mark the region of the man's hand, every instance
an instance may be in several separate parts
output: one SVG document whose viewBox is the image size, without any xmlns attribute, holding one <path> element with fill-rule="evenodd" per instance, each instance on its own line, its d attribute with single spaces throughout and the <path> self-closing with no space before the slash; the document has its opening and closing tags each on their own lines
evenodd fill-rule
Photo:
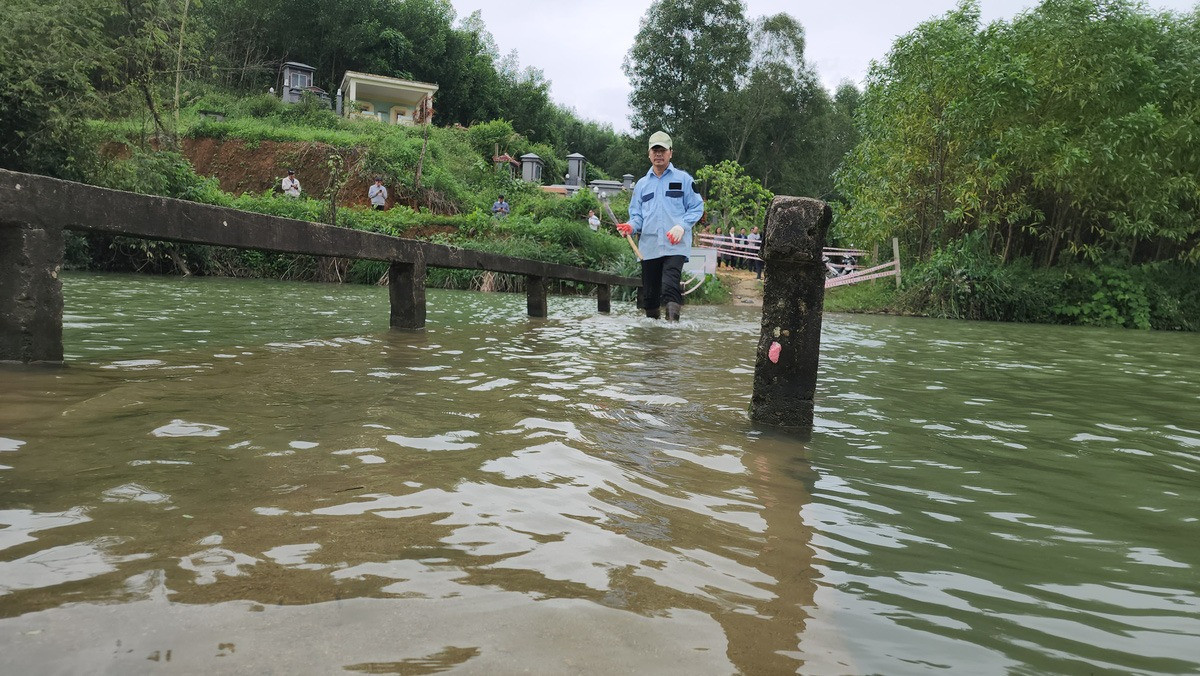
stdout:
<svg viewBox="0 0 1200 676">
<path fill-rule="evenodd" d="M 667 238 L 671 244 L 677 244 L 682 240 L 685 231 L 681 225 L 676 225 L 667 232 Z"/>
<path fill-rule="evenodd" d="M 620 223 L 616 224 L 617 230 L 624 236 L 629 236 L 632 234 L 633 230 L 632 226 L 628 223 Z"/>
</svg>

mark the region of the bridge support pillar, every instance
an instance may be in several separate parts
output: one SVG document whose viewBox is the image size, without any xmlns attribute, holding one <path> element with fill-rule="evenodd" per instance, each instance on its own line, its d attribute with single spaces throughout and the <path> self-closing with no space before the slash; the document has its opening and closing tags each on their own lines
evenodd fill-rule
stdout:
<svg viewBox="0 0 1200 676">
<path fill-rule="evenodd" d="M 546 278 L 541 276 L 526 276 L 528 317 L 544 318 L 548 316 Z"/>
<path fill-rule="evenodd" d="M 0 362 L 40 363 L 61 363 L 63 359 L 63 299 L 60 274 L 64 250 L 64 236 L 62 227 L 38 227 L 19 222 L 0 221 Z"/>
<path fill-rule="evenodd" d="M 608 314 L 611 312 L 611 289 L 610 285 L 603 284 L 597 286 L 597 309 L 599 313 Z"/>
<path fill-rule="evenodd" d="M 762 254 L 765 263 L 763 309 L 760 339 L 758 344 L 750 416 L 754 421 L 787 428 L 808 429 L 812 428 L 824 294 L 824 274 L 822 251 L 832 215 L 829 205 L 816 199 L 781 196 L 775 198 L 768 211 Z"/>
<path fill-rule="evenodd" d="M 426 266 L 423 261 L 415 262 L 392 261 L 389 268 L 390 326 L 394 328 L 410 330 L 424 329 L 426 322 L 426 295 L 425 288 Z"/>
</svg>

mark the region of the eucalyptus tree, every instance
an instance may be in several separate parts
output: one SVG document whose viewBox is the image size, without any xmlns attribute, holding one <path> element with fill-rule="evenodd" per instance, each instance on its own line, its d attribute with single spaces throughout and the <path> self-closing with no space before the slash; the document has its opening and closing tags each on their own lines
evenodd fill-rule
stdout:
<svg viewBox="0 0 1200 676">
<path fill-rule="evenodd" d="M 814 128 L 817 117 L 823 113 L 828 99 L 815 74 L 804 58 L 805 32 L 798 20 L 785 13 L 757 18 L 753 23 L 749 69 L 736 90 L 727 94 L 721 124 L 730 143 L 726 157 L 746 164 L 762 183 L 795 194 L 812 194 L 805 181 L 797 181 L 797 167 L 811 166 L 811 156 L 820 140 Z"/>
<path fill-rule="evenodd" d="M 862 139 L 852 152 L 842 173 L 841 190 L 854 208 L 840 224 L 848 238 L 861 246 L 893 236 L 899 236 L 911 251 L 925 255 L 947 236 L 943 214 L 951 208 L 947 181 L 957 171 L 963 145 L 969 141 L 960 130 L 969 126 L 976 109 L 972 103 L 978 95 L 979 9 L 975 2 L 963 2 L 957 9 L 940 18 L 923 23 L 913 31 L 897 39 L 885 60 L 872 66 L 859 118 Z"/>
<path fill-rule="evenodd" d="M 747 71 L 751 49 L 744 3 L 739 0 L 657 0 L 647 11 L 623 67 L 631 82 L 633 91 L 630 97 L 634 128 L 639 130 L 666 129 L 672 134 L 678 155 L 695 164 L 705 163 L 712 156 L 722 134 L 721 125 L 725 118 L 721 106 Z"/>
</svg>

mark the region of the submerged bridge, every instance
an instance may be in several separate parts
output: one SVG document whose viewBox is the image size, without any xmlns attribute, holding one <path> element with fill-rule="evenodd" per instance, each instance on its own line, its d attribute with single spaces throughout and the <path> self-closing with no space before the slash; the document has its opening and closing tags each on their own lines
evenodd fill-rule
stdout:
<svg viewBox="0 0 1200 676">
<path fill-rule="evenodd" d="M 641 287 L 640 279 L 569 266 L 513 257 L 174 199 L 130 193 L 34 175 L 0 170 L 0 362 L 61 362 L 63 358 L 62 327 L 63 302 L 60 275 L 64 250 L 64 230 L 93 231 L 140 238 L 288 253 L 384 261 L 389 262 L 390 326 L 403 329 L 424 329 L 426 318 L 425 276 L 428 267 L 474 269 L 525 276 L 529 317 L 547 317 L 547 279 L 568 280 L 596 285 L 598 312 L 610 312 L 612 286 Z"/>
<path fill-rule="evenodd" d="M 61 363 L 63 359 L 63 294 L 59 276 L 64 258 L 64 230 L 95 231 L 140 238 L 309 255 L 385 261 L 389 263 L 390 325 L 400 329 L 423 329 L 426 318 L 425 278 L 428 267 L 475 269 L 526 276 L 528 314 L 532 317 L 547 317 L 547 279 L 561 279 L 596 285 L 598 312 L 610 312 L 612 286 L 641 287 L 641 280 L 571 266 L 541 262 L 179 200 L 130 193 L 0 169 L 0 363 Z M 825 279 L 822 249 L 831 218 L 830 207 L 817 199 L 778 196 L 768 211 L 761 256 L 766 263 L 762 325 L 757 351 L 750 419 L 772 425 L 803 430 L 812 428 Z"/>
</svg>

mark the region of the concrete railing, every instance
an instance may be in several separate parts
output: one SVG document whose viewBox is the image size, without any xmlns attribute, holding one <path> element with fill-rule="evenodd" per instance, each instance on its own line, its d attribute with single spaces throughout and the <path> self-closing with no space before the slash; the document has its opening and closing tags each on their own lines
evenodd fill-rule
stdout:
<svg viewBox="0 0 1200 676">
<path fill-rule="evenodd" d="M 597 285 L 598 312 L 610 312 L 611 286 L 640 287 L 642 280 L 570 266 L 507 256 L 174 199 L 142 195 L 39 176 L 0 170 L 0 362 L 62 362 L 62 295 L 60 277 L 64 245 L 64 229 L 91 231 L 141 238 L 297 254 L 388 261 L 392 327 L 418 330 L 426 325 L 425 276 L 428 267 L 475 269 L 526 276 L 528 315 L 539 318 L 547 316 L 547 280 L 558 279 Z"/>
</svg>

